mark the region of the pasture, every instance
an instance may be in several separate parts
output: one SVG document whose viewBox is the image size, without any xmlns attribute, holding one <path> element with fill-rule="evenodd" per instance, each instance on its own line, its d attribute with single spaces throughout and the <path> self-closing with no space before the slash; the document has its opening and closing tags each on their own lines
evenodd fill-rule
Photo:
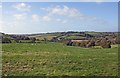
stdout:
<svg viewBox="0 0 120 78">
<path fill-rule="evenodd" d="M 2 76 L 65 76 L 63 75 L 71 76 L 117 76 L 118 70 L 118 47 L 117 45 L 113 45 L 113 47 L 108 49 L 96 48 L 83 48 L 71 46 L 67 46 L 61 43 L 49 42 L 47 43 L 18 43 L 2 44 L 2 59 L 3 64 L 2 66 L 3 68 L 2 73 L 3 71 Z"/>
</svg>

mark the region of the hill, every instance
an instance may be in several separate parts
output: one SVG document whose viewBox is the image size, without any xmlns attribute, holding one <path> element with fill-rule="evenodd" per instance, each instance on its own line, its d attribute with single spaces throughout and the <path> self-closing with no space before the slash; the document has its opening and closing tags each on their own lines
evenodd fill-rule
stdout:
<svg viewBox="0 0 120 78">
<path fill-rule="evenodd" d="M 33 34 L 28 36 L 30 37 L 34 37 L 40 40 L 44 40 L 45 39 L 54 41 L 54 40 L 58 41 L 63 40 L 80 40 L 93 38 L 97 38 L 104 37 L 102 38 L 106 37 L 110 37 L 114 38 L 118 36 L 118 33 L 116 32 L 78 32 L 70 31 L 68 32 L 57 32 L 51 33 L 37 34 Z"/>
<path fill-rule="evenodd" d="M 61 43 L 53 42 L 48 42 L 46 43 L 21 43 L 13 44 L 15 43 L 9 44 L 4 44 L 2 45 L 3 49 L 3 57 L 2 55 L 3 61 L 3 71 L 2 76 L 43 76 L 118 76 L 118 48 L 117 46 L 119 45 L 112 45 L 114 46 L 110 49 L 92 48 L 83 48 L 70 46 L 66 46 Z"/>
<path fill-rule="evenodd" d="M 1 40 L 0 41 L 3 43 L 16 43 L 17 41 L 17 40 L 13 38 L 9 35 L 4 33 L 0 33 L 0 38 Z"/>
</svg>

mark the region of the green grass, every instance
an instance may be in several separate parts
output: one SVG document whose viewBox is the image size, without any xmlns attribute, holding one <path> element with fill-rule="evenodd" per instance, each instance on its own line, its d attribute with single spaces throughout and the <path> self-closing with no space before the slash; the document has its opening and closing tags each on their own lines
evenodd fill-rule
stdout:
<svg viewBox="0 0 120 78">
<path fill-rule="evenodd" d="M 35 38 L 40 40 L 44 40 L 45 37 L 47 40 L 51 40 L 53 37 L 57 37 L 56 36 L 45 34 L 44 35 L 40 35 L 28 36 L 31 37 L 35 37 Z"/>
<path fill-rule="evenodd" d="M 33 41 L 31 40 L 19 40 L 19 42 L 24 43 L 29 43 Z"/>
<path fill-rule="evenodd" d="M 85 32 L 86 34 L 95 35 L 100 34 L 100 32 Z"/>
<path fill-rule="evenodd" d="M 76 39 L 81 38 L 85 38 L 85 37 L 73 35 L 69 36 L 63 36 L 60 38 L 69 39 Z"/>
<path fill-rule="evenodd" d="M 118 48 L 114 47 L 110 49 L 91 48 L 83 48 L 70 46 L 66 46 L 61 43 L 18 43 L 14 44 L 4 44 L 2 45 L 3 55 L 3 71 L 2 75 L 5 76 L 44 76 L 42 75 L 51 76 L 61 76 L 65 75 L 74 76 L 112 76 L 117 76 L 118 62 Z"/>
</svg>

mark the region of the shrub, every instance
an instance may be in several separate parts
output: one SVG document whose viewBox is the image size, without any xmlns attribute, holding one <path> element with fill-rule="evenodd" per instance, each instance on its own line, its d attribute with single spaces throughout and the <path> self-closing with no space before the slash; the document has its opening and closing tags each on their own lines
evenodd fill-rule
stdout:
<svg viewBox="0 0 120 78">
<path fill-rule="evenodd" d="M 96 40 L 95 42 L 95 46 L 100 46 L 100 42 L 102 42 L 100 40 Z"/>
<path fill-rule="evenodd" d="M 120 38 L 115 38 L 115 42 L 116 44 L 120 44 Z"/>
<path fill-rule="evenodd" d="M 102 39 L 100 44 L 102 48 L 111 48 L 111 42 L 104 38 L 105 39 Z"/>
<path fill-rule="evenodd" d="M 2 43 L 11 43 L 11 40 L 9 38 L 5 37 L 6 38 L 2 38 Z"/>
<path fill-rule="evenodd" d="M 75 46 L 80 46 L 80 43 L 78 42 L 76 42 Z"/>
<path fill-rule="evenodd" d="M 68 46 L 73 46 L 73 42 L 69 41 L 65 44 Z"/>
<path fill-rule="evenodd" d="M 94 46 L 95 46 L 95 41 L 91 40 L 91 42 L 90 40 L 86 46 L 88 48 Z"/>
<path fill-rule="evenodd" d="M 76 42 L 71 42 L 71 46 L 75 46 L 76 44 Z"/>
<path fill-rule="evenodd" d="M 86 47 L 87 43 L 86 41 L 81 41 L 80 43 L 80 47 Z"/>
</svg>

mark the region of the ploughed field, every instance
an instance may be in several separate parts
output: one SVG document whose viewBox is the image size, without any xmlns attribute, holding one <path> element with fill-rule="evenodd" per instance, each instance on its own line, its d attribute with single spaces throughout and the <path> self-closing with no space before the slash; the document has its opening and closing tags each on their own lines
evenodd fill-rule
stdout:
<svg viewBox="0 0 120 78">
<path fill-rule="evenodd" d="M 100 48 L 83 48 L 71 46 L 67 46 L 61 43 L 48 42 L 44 43 L 18 43 L 2 44 L 2 67 L 2 75 L 5 76 L 95 76 L 117 76 L 118 70 L 118 47 L 117 45 L 113 45 L 112 48 L 107 49 L 109 48 L 104 49 Z"/>
</svg>

